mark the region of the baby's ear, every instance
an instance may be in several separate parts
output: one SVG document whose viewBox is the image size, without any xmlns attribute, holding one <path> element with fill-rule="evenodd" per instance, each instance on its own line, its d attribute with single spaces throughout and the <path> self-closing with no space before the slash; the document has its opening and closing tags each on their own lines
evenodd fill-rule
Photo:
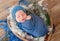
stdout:
<svg viewBox="0 0 60 41">
<path fill-rule="evenodd" d="M 29 14 L 26 19 L 26 20 L 30 20 L 31 18 L 31 16 Z"/>
</svg>

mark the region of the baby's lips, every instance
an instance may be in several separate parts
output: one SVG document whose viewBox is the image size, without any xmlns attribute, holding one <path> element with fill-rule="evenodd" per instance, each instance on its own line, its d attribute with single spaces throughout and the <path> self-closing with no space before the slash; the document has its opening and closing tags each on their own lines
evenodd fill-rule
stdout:
<svg viewBox="0 0 60 41">
<path fill-rule="evenodd" d="M 24 20 L 20 21 L 18 21 L 22 23 L 26 21 Z"/>
<path fill-rule="evenodd" d="M 17 19 L 16 18 L 17 22 L 25 22 L 26 19 L 22 19 L 18 18 Z"/>
</svg>

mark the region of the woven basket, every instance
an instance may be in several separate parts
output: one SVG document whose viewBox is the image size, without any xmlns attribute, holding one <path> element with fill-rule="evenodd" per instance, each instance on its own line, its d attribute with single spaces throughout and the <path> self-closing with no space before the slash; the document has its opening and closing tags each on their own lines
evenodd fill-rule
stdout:
<svg viewBox="0 0 60 41">
<path fill-rule="evenodd" d="M 51 41 L 60 41 L 60 23 L 56 28 L 56 29 L 53 35 L 52 36 Z"/>
</svg>

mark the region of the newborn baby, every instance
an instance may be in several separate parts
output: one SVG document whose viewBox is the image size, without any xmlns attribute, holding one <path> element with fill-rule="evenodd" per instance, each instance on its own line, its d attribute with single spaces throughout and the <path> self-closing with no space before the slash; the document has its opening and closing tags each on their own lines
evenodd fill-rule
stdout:
<svg viewBox="0 0 60 41">
<path fill-rule="evenodd" d="M 16 25 L 23 31 L 36 38 L 45 36 L 48 32 L 47 26 L 45 24 L 43 20 L 39 17 L 32 13 L 30 13 L 28 14 L 25 9 L 21 6 L 17 5 L 18 6 L 13 7 L 11 11 L 12 16 L 15 21 L 16 21 Z"/>
</svg>

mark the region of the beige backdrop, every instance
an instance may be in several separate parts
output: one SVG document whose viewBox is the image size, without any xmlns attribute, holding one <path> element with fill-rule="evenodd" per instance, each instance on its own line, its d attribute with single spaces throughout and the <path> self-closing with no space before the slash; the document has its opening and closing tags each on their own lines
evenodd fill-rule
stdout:
<svg viewBox="0 0 60 41">
<path fill-rule="evenodd" d="M 7 9 L 7 8 L 12 6 L 18 3 L 18 0 L 1 0 L 0 3 L 0 20 L 4 20 L 8 14 L 9 13 Z"/>
<path fill-rule="evenodd" d="M 59 23 L 60 25 L 60 0 L 47 0 L 48 2 L 48 7 L 50 16 L 53 18 L 53 23 L 57 26 Z"/>
<path fill-rule="evenodd" d="M 52 36 L 51 41 L 60 41 L 60 0 L 47 0 L 48 2 L 48 10 L 52 20 L 52 23 L 56 26 L 55 29 L 56 29 L 53 35 Z"/>
</svg>

